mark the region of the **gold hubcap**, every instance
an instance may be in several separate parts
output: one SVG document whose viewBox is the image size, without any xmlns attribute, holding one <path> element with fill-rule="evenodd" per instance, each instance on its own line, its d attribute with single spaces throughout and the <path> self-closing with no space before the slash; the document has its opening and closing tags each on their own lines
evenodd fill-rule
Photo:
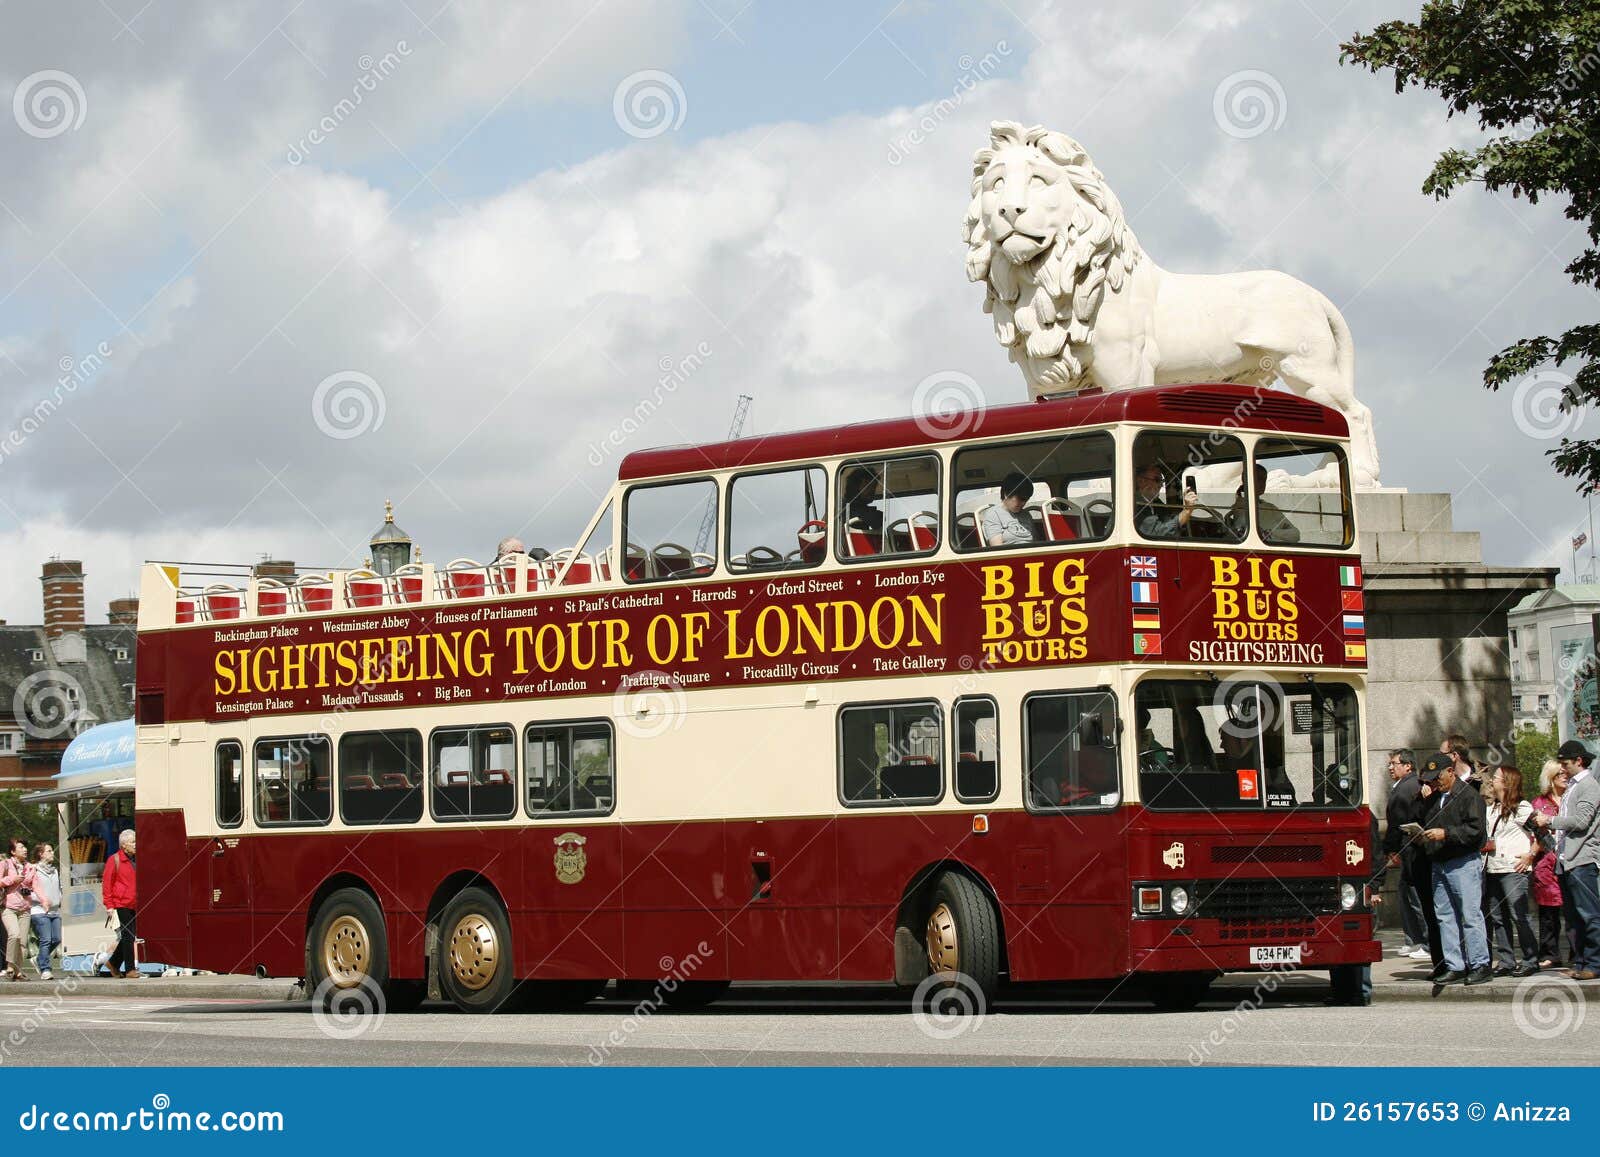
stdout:
<svg viewBox="0 0 1600 1157">
<path fill-rule="evenodd" d="M 928 958 L 931 970 L 935 973 L 957 971 L 959 961 L 958 940 L 955 920 L 947 904 L 940 902 L 929 916 L 926 932 L 926 942 Z"/>
<path fill-rule="evenodd" d="M 371 941 L 368 931 L 360 920 L 350 915 L 341 915 L 331 922 L 325 934 L 322 946 L 322 960 L 325 973 L 337 988 L 355 988 L 369 974 Z"/>
<path fill-rule="evenodd" d="M 453 977 L 464 988 L 475 991 L 485 987 L 494 979 L 499 963 L 499 945 L 495 927 L 479 913 L 469 913 L 458 921 L 450 936 L 450 960 Z"/>
</svg>

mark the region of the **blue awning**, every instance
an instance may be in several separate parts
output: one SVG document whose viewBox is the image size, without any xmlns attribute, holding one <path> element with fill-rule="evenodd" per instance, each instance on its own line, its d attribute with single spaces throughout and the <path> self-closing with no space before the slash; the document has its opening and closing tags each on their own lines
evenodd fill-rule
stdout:
<svg viewBox="0 0 1600 1157">
<path fill-rule="evenodd" d="M 53 778 L 59 781 L 116 771 L 130 771 L 135 761 L 136 738 L 134 721 L 130 719 L 99 725 L 85 730 L 70 742 L 63 755 L 59 771 Z"/>
</svg>

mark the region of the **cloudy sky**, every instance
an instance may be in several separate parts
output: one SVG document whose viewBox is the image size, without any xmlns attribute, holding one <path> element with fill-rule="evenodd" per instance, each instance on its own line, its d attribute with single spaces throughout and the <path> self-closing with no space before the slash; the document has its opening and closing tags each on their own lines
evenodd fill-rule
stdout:
<svg viewBox="0 0 1600 1157">
<path fill-rule="evenodd" d="M 1338 64 L 1339 40 L 1416 6 L 1387 2 L 926 3 L 607 2 L 199 3 L 134 0 L 69 5 L 12 0 L 0 16 L 0 217 L 0 618 L 37 622 L 39 561 L 54 554 L 87 560 L 91 617 L 132 587 L 142 558 L 248 562 L 266 553 L 324 567 L 359 562 L 388 497 L 430 561 L 487 554 L 506 532 L 554 549 L 571 542 L 628 449 L 722 436 L 739 393 L 752 394 L 755 432 L 907 413 L 916 385 L 933 373 L 969 374 L 992 403 L 1025 397 L 962 270 L 970 159 L 994 118 L 1046 123 L 1081 139 L 1118 193 L 1150 256 L 1180 272 L 1280 267 L 1320 288 L 1344 310 L 1356 337 L 1358 388 L 1375 413 L 1387 485 L 1455 493 L 1457 529 L 1481 529 L 1489 562 L 1568 565 L 1567 537 L 1585 524 L 1585 506 L 1542 456 L 1572 420 L 1546 411 L 1547 383 L 1493 396 L 1478 384 L 1485 359 L 1509 340 L 1593 315 L 1595 303 L 1559 273 L 1581 239 L 1559 211 L 1470 192 L 1436 203 L 1418 189 L 1438 149 L 1477 136 L 1427 94 L 1394 95 L 1391 82 Z M 636 430 L 622 423 L 652 393 L 662 402 Z"/>
</svg>

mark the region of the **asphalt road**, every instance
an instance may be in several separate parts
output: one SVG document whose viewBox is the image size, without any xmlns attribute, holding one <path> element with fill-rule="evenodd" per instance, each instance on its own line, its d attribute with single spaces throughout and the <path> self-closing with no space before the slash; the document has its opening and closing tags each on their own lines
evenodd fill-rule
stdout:
<svg viewBox="0 0 1600 1157">
<path fill-rule="evenodd" d="M 1249 990 L 1229 990 L 1193 1013 L 1158 1013 L 1143 1004 L 1029 995 L 1002 1000 L 982 1018 L 933 1024 L 912 1014 L 906 996 L 886 990 L 737 990 L 709 1011 L 636 1013 L 635 1006 L 605 999 L 577 1012 L 474 1017 L 440 1006 L 349 1024 L 330 1024 L 305 1002 L 187 1001 L 94 992 L 50 999 L 0 996 L 0 1065 L 508 1065 L 614 1065 L 1147 1064 L 1184 1066 L 1198 1064 L 1420 1065 L 1444 1057 L 1451 1065 L 1594 1064 L 1600 1057 L 1600 1018 L 1569 985 L 1539 1009 L 1526 1002 L 1453 1000 L 1384 1002 L 1365 1009 L 1324 1008 L 1318 995 L 1279 992 L 1257 1007 L 1237 1003 Z"/>
</svg>

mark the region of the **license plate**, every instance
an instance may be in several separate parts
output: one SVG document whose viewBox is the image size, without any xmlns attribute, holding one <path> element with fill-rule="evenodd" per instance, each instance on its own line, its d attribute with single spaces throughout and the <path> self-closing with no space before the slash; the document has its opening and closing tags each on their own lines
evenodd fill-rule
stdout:
<svg viewBox="0 0 1600 1157">
<path fill-rule="evenodd" d="M 1258 965 L 1297 964 L 1301 962 L 1301 951 L 1298 945 L 1291 946 L 1254 946 L 1250 948 L 1250 963 Z"/>
</svg>

